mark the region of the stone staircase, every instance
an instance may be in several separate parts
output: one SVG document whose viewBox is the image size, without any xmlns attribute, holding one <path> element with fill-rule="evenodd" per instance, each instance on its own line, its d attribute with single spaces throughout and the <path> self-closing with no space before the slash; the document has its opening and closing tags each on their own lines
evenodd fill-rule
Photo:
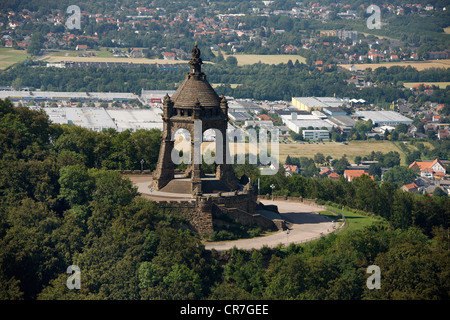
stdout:
<svg viewBox="0 0 450 320">
<path fill-rule="evenodd" d="M 250 225 L 255 224 L 262 227 L 267 228 L 275 228 L 279 230 L 286 230 L 286 221 L 278 214 L 272 211 L 266 210 L 260 210 L 253 214 L 246 211 L 238 208 L 228 207 L 222 204 L 213 204 L 213 218 L 220 218 L 221 215 L 226 215 L 234 219 L 238 220 L 240 224 L 246 225 Z"/>
<path fill-rule="evenodd" d="M 173 179 L 165 186 L 159 191 L 164 192 L 171 193 L 186 194 L 191 194 L 191 184 L 190 179 Z"/>
<path fill-rule="evenodd" d="M 187 194 L 191 194 L 191 182 L 190 178 L 174 178 L 165 186 L 159 191 L 163 192 L 172 193 Z M 202 193 L 207 194 L 222 192 L 230 192 L 230 189 L 225 183 L 218 179 L 212 178 L 202 178 Z"/>
</svg>

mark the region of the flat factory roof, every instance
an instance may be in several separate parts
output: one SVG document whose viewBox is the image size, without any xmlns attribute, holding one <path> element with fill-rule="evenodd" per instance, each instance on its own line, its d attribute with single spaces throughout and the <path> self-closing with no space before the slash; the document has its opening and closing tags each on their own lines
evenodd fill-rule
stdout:
<svg viewBox="0 0 450 320">
<path fill-rule="evenodd" d="M 62 108 L 43 108 L 43 109 L 49 117 L 52 122 L 62 124 L 72 124 L 87 128 L 92 130 L 99 131 L 105 129 L 112 128 L 116 129 L 116 125 L 108 113 L 102 108 L 92 108 L 88 107 L 76 108 L 60 107 Z"/>
<path fill-rule="evenodd" d="M 108 109 L 107 112 L 112 119 L 116 125 L 119 132 L 129 129 L 134 131 L 140 129 L 152 129 L 154 128 L 162 130 L 163 128 L 163 124 L 161 116 L 162 110 L 158 108 L 153 108 L 151 109 L 134 110 L 124 109 L 114 109 L 112 110 Z"/>
<path fill-rule="evenodd" d="M 397 112 L 393 111 L 357 111 L 356 113 L 364 118 L 372 120 L 373 124 L 380 123 L 412 123 L 412 120 L 404 116 Z"/>
</svg>

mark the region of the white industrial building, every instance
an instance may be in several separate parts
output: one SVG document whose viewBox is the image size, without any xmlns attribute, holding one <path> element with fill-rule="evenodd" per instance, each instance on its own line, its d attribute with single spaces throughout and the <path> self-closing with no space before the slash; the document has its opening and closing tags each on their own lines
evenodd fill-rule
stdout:
<svg viewBox="0 0 450 320">
<path fill-rule="evenodd" d="M 106 110 L 106 111 L 112 119 L 117 127 L 117 131 L 120 132 L 127 130 L 135 131 L 141 129 L 156 129 L 163 130 L 163 124 L 161 114 L 163 109 L 159 108 L 152 108 L 150 109 L 115 109 L 111 110 L 111 109 Z"/>
<path fill-rule="evenodd" d="M 397 112 L 393 111 L 358 111 L 354 113 L 366 121 L 370 119 L 375 126 L 380 126 L 387 125 L 394 126 L 401 123 L 410 124 L 414 121 L 413 120 L 404 116 Z"/>
<path fill-rule="evenodd" d="M 95 131 L 100 131 L 111 128 L 116 130 L 117 129 L 116 125 L 113 120 L 104 108 L 95 108 L 85 107 L 79 108 L 63 107 L 61 108 L 43 108 L 49 117 L 49 120 L 54 123 L 63 124 L 71 124 L 76 125 Z"/>
<path fill-rule="evenodd" d="M 0 99 L 8 99 L 13 102 L 18 102 L 27 103 L 30 101 L 34 101 L 37 103 L 48 101 L 49 102 L 67 102 L 76 103 L 80 102 L 84 103 L 97 102 L 129 102 L 135 100 L 140 100 L 143 104 L 158 103 L 162 103 L 163 99 L 166 94 L 172 96 L 175 91 L 173 90 L 141 90 L 141 94 L 137 95 L 133 93 L 119 92 L 66 92 L 46 91 L 34 90 L 36 91 L 24 90 L 0 90 Z"/>
<path fill-rule="evenodd" d="M 320 139 L 324 140 L 328 140 L 329 138 L 329 131 L 327 130 L 302 130 L 303 139 L 308 140 L 320 140 Z"/>
<path fill-rule="evenodd" d="M 299 110 L 311 112 L 311 111 L 316 110 L 322 111 L 325 108 L 336 108 L 346 104 L 344 100 L 334 97 L 293 97 L 291 102 L 293 106 Z"/>
<path fill-rule="evenodd" d="M 333 108 L 337 108 L 343 106 L 341 105 L 345 105 L 345 102 L 341 99 L 334 97 L 316 97 L 314 98 L 318 100 L 321 102 L 327 106 L 325 107 Z"/>
<path fill-rule="evenodd" d="M 141 94 L 140 96 L 143 102 L 148 104 L 151 103 L 162 103 L 164 97 L 167 93 L 170 97 L 176 92 L 173 90 L 145 90 L 141 89 Z"/>
<path fill-rule="evenodd" d="M 91 130 L 98 131 L 111 128 L 119 132 L 127 130 L 134 131 L 141 129 L 157 129 L 162 130 L 163 126 L 161 115 L 162 111 L 160 108 L 144 109 L 109 109 L 84 107 L 80 108 L 70 107 L 61 107 L 59 108 L 43 108 L 53 123 L 64 124 L 74 124 Z"/>
<path fill-rule="evenodd" d="M 284 124 L 291 130 L 297 133 L 299 133 L 301 129 L 306 129 L 310 127 L 319 129 L 326 128 L 326 130 L 331 131 L 333 125 L 323 120 L 317 116 L 313 115 L 303 115 L 305 114 L 299 115 L 295 112 L 290 115 L 281 115 L 281 118 Z"/>
<path fill-rule="evenodd" d="M 136 100 L 140 97 L 132 93 L 104 92 L 60 92 L 48 91 L 8 90 L 6 91 L 0 91 L 0 99 L 8 99 L 13 102 L 21 101 L 25 103 L 30 101 L 34 101 L 38 103 L 42 101 L 65 101 L 77 103 L 80 102 L 121 102 Z"/>
</svg>

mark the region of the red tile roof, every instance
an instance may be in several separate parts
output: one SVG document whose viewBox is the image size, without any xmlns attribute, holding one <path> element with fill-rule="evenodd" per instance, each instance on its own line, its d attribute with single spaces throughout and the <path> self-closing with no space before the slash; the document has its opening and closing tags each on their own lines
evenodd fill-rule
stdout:
<svg viewBox="0 0 450 320">
<path fill-rule="evenodd" d="M 360 177 L 363 175 L 368 175 L 368 176 L 370 175 L 363 170 L 345 170 L 344 173 L 344 177 L 350 180 L 351 181 L 355 178 Z M 370 176 L 372 179 L 373 181 L 373 176 Z"/>
</svg>

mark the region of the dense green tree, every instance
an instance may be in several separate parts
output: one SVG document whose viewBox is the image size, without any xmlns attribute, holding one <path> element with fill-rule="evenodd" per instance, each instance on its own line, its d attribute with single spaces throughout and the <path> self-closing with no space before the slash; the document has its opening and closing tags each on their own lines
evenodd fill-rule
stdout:
<svg viewBox="0 0 450 320">
<path fill-rule="evenodd" d="M 367 291 L 367 297 L 371 299 L 388 299 L 403 300 L 407 299 L 418 300 L 448 299 L 450 283 L 449 283 L 447 263 L 449 256 L 448 251 L 437 251 L 425 246 L 421 244 L 401 243 L 392 247 L 388 252 L 379 254 L 374 263 L 379 266 L 382 271 L 382 280 L 380 290 L 375 290 Z M 433 270 L 433 276 L 430 275 L 430 270 Z"/>
<path fill-rule="evenodd" d="M 334 172 L 339 173 L 337 174 L 342 175 L 349 165 L 349 163 L 346 157 L 344 156 L 337 160 L 336 159 L 332 161 L 332 165 L 334 169 Z"/>
<path fill-rule="evenodd" d="M 43 47 L 43 45 L 45 41 L 45 39 L 41 33 L 37 32 L 33 34 L 31 38 L 31 41 L 27 49 L 27 52 L 33 55 L 39 55 L 40 52 Z"/>
<path fill-rule="evenodd" d="M 95 182 L 93 178 L 89 175 L 86 167 L 78 165 L 68 166 L 61 168 L 59 182 L 60 186 L 60 193 L 59 197 L 67 202 L 71 206 L 88 204 L 87 203 L 92 200 L 92 194 L 94 190 L 95 186 Z"/>
<path fill-rule="evenodd" d="M 413 182 L 416 177 L 416 173 L 411 169 L 407 167 L 401 166 L 396 165 L 391 169 L 387 171 L 383 174 L 383 180 L 387 182 L 391 183 L 398 187 L 400 187 L 405 184 L 407 184 Z"/>
<path fill-rule="evenodd" d="M 325 160 L 325 158 L 323 154 L 321 153 L 316 153 L 314 156 L 314 162 L 318 164 L 322 164 Z"/>
<path fill-rule="evenodd" d="M 6 153 L 0 155 L 0 299 L 13 299 L 234 299 L 448 299 L 448 220 L 450 216 L 450 198 L 411 194 L 400 190 L 387 181 L 381 183 L 364 176 L 351 182 L 345 180 L 313 179 L 300 175 L 286 176 L 282 167 L 274 176 L 261 176 L 261 193 L 269 193 L 271 183 L 276 186 L 275 192 L 297 197 L 314 198 L 355 209 L 361 209 L 383 217 L 384 221 L 362 229 L 334 234 L 303 244 L 249 251 L 235 249 L 227 252 L 206 251 L 199 236 L 190 230 L 189 223 L 181 217 L 179 207 L 161 204 L 139 197 L 131 182 L 116 172 L 106 170 L 104 163 L 109 160 L 109 165 L 138 164 L 144 153 L 158 149 L 159 131 L 127 133 L 105 132 L 90 132 L 70 126 L 49 125 L 47 118 L 40 112 L 12 107 L 9 102 L 0 101 L 0 146 Z M 365 283 L 367 265 L 379 265 L 382 271 L 381 290 L 368 290 Z M 66 285 L 67 277 L 66 270 L 72 264 L 81 268 L 81 290 L 69 290 Z M 447 153 L 445 142 L 435 141 L 436 150 L 422 150 L 428 155 Z M 304 168 L 314 164 L 314 160 L 305 157 L 290 159 Z M 368 157 L 382 162 L 384 154 L 372 153 Z M 254 166 L 248 165 L 243 172 L 257 175 Z M 120 152 L 120 147 L 130 144 L 125 151 Z M 131 151 L 142 152 L 137 158 Z"/>
</svg>

